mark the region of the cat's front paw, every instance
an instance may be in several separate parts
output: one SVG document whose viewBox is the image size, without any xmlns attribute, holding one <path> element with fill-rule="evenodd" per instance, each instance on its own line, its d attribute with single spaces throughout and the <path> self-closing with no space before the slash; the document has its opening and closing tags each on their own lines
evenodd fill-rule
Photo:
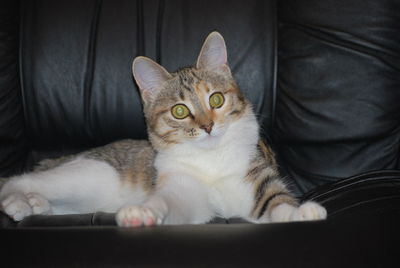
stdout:
<svg viewBox="0 0 400 268">
<path fill-rule="evenodd" d="M 2 200 L 1 201 L 1 207 L 4 212 L 15 221 L 20 221 L 26 217 L 32 215 L 33 212 L 31 207 L 29 204 L 28 200 L 25 195 L 14 193 L 16 194 L 11 194 Z"/>
<path fill-rule="evenodd" d="M 158 225 L 162 224 L 163 216 L 149 208 L 145 207 L 137 206 L 132 206 L 128 207 L 122 208 L 116 213 L 116 221 L 118 226 L 127 227 L 132 227 L 149 226 Z"/>
<path fill-rule="evenodd" d="M 326 219 L 327 215 L 326 209 L 317 203 L 312 201 L 308 201 L 297 207 L 293 206 L 289 204 L 284 203 L 279 205 L 273 209 L 271 213 L 270 220 L 272 222 L 279 222 L 298 221 L 302 221 L 319 220 Z"/>
<path fill-rule="evenodd" d="M 29 193 L 26 195 L 29 205 L 31 206 L 33 214 L 36 215 L 40 214 L 42 215 L 46 215 L 51 214 L 51 207 L 47 199 L 40 195 L 36 193 Z"/>
<path fill-rule="evenodd" d="M 326 219 L 327 215 L 327 213 L 326 209 L 317 203 L 312 201 L 308 201 L 299 206 L 300 207 L 295 210 L 292 215 L 292 220 L 295 221 L 319 220 Z"/>
<path fill-rule="evenodd" d="M 26 217 L 31 215 L 44 214 L 51 214 L 51 207 L 48 201 L 42 196 L 36 193 L 30 193 L 26 194 L 18 193 L 14 193 L 5 197 L 1 202 L 1 207 L 3 211 L 15 221 L 20 221 Z"/>
</svg>

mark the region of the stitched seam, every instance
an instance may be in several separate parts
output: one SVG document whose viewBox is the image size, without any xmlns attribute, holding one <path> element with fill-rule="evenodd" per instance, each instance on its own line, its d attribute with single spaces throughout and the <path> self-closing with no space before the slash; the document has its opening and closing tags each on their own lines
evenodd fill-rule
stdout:
<svg viewBox="0 0 400 268">
<path fill-rule="evenodd" d="M 165 0 L 160 0 L 159 3 L 157 16 L 156 41 L 156 60 L 160 65 L 161 63 L 161 56 L 162 40 L 163 20 L 165 9 Z"/>
<path fill-rule="evenodd" d="M 278 23 L 277 9 L 277 5 L 276 1 L 273 2 L 274 18 L 275 26 L 273 29 L 273 34 L 272 32 L 274 42 L 273 47 L 273 64 L 272 85 L 272 91 L 271 110 L 271 114 L 270 129 L 274 128 L 276 112 L 277 90 L 278 65 L 278 29 L 276 29 L 280 26 L 278 26 L 279 22 Z"/>
<path fill-rule="evenodd" d="M 361 205 L 363 205 L 373 203 L 379 201 L 386 200 L 390 200 L 394 198 L 399 198 L 399 196 L 397 195 L 389 195 L 391 196 L 379 197 L 364 201 L 357 202 L 353 204 L 347 206 L 343 208 L 341 208 L 335 211 L 330 211 L 329 216 L 330 217 L 331 217 L 344 212 L 351 209 L 358 207 Z"/>
<path fill-rule="evenodd" d="M 92 21 L 91 24 L 88 48 L 87 62 L 85 75 L 84 82 L 84 115 L 85 129 L 88 136 L 92 137 L 91 125 L 90 110 L 92 88 L 94 71 L 95 55 L 95 49 L 96 45 L 98 24 L 99 20 L 102 3 L 102 0 L 98 0 L 95 4 Z"/>
<path fill-rule="evenodd" d="M 325 197 L 336 193 L 337 192 L 342 192 L 346 189 L 360 185 L 364 185 L 370 182 L 378 181 L 379 180 L 380 182 L 384 181 L 388 181 L 390 182 L 394 180 L 398 180 L 398 176 L 389 174 L 387 176 L 386 174 L 382 175 L 375 175 L 375 172 L 369 172 L 367 173 L 348 178 L 338 182 L 333 189 L 324 190 L 322 193 L 311 195 L 310 197 L 308 194 L 306 199 L 316 200 L 320 200 Z M 380 171 L 376 171 L 377 173 L 382 172 Z M 397 173 L 399 171 L 393 170 Z M 369 176 L 373 176 L 374 177 L 369 177 Z M 375 176 L 379 176 L 378 178 Z"/>
<path fill-rule="evenodd" d="M 29 143 L 32 140 L 28 137 L 32 131 L 30 131 L 30 127 L 27 122 L 27 109 L 26 111 L 27 104 L 25 92 L 26 84 L 24 68 L 24 61 L 25 59 L 23 51 L 24 49 L 25 40 L 23 32 L 24 26 L 26 22 L 26 8 L 22 7 L 28 3 L 34 5 L 30 1 L 26 2 L 20 2 L 19 11 L 20 16 L 19 21 L 19 57 L 18 61 L 19 65 L 19 73 L 20 85 L 22 104 L 21 102 L 22 107 L 21 107 L 23 115 L 24 129 L 24 136 L 28 139 Z M 33 10 L 32 14 L 37 14 Z"/>
<path fill-rule="evenodd" d="M 144 14 L 143 1 L 141 0 L 142 1 L 137 1 L 137 56 L 140 55 L 145 55 L 145 40 L 144 21 Z"/>
</svg>

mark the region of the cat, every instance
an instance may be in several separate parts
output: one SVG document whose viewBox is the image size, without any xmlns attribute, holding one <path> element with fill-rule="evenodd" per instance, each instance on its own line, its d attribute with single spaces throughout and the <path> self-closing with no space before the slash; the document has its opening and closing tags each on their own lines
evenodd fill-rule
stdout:
<svg viewBox="0 0 400 268">
<path fill-rule="evenodd" d="M 260 223 L 325 219 L 327 215 L 325 208 L 312 200 L 300 204 L 289 190 L 279 174 L 274 153 L 259 137 L 259 127 L 251 104 L 241 92 L 232 75 L 227 62 L 227 52 L 224 38 L 217 32 L 212 32 L 205 40 L 195 65 L 171 73 L 150 59 L 142 56 L 134 58 L 132 67 L 133 75 L 140 91 L 148 130 L 149 141 L 123 140 L 74 155 L 41 161 L 32 172 L 9 178 L 0 191 L 1 210 L 17 222 L 30 215 L 40 214 L 51 215 L 76 213 L 107 212 L 116 212 L 115 220 L 119 226 L 134 227 L 167 224 L 204 224 L 216 217 L 230 218 L 239 217 L 253 223 Z"/>
</svg>

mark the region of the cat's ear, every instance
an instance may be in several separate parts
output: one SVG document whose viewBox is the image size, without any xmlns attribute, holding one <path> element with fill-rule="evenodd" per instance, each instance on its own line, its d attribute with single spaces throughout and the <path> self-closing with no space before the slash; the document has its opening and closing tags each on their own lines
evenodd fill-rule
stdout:
<svg viewBox="0 0 400 268">
<path fill-rule="evenodd" d="M 208 35 L 202 47 L 199 55 L 197 60 L 196 67 L 198 69 L 204 69 L 217 72 L 230 72 L 227 61 L 227 52 L 225 43 L 224 39 L 220 33 L 216 32 L 213 32 Z"/>
<path fill-rule="evenodd" d="M 147 103 L 151 102 L 154 98 L 154 97 L 161 88 L 164 82 L 172 78 L 172 75 L 166 71 L 163 67 L 152 60 L 146 57 L 139 56 L 134 59 L 132 67 L 132 71 L 136 82 L 139 87 L 143 101 Z"/>
</svg>

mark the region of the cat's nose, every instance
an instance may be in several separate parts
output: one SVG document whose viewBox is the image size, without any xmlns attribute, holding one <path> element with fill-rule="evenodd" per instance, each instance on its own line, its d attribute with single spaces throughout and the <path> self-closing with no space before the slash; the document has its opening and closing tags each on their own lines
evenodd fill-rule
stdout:
<svg viewBox="0 0 400 268">
<path fill-rule="evenodd" d="M 200 126 L 201 129 L 203 129 L 209 134 L 211 133 L 213 125 L 214 125 L 214 123 L 212 120 L 210 123 L 206 124 Z"/>
</svg>

